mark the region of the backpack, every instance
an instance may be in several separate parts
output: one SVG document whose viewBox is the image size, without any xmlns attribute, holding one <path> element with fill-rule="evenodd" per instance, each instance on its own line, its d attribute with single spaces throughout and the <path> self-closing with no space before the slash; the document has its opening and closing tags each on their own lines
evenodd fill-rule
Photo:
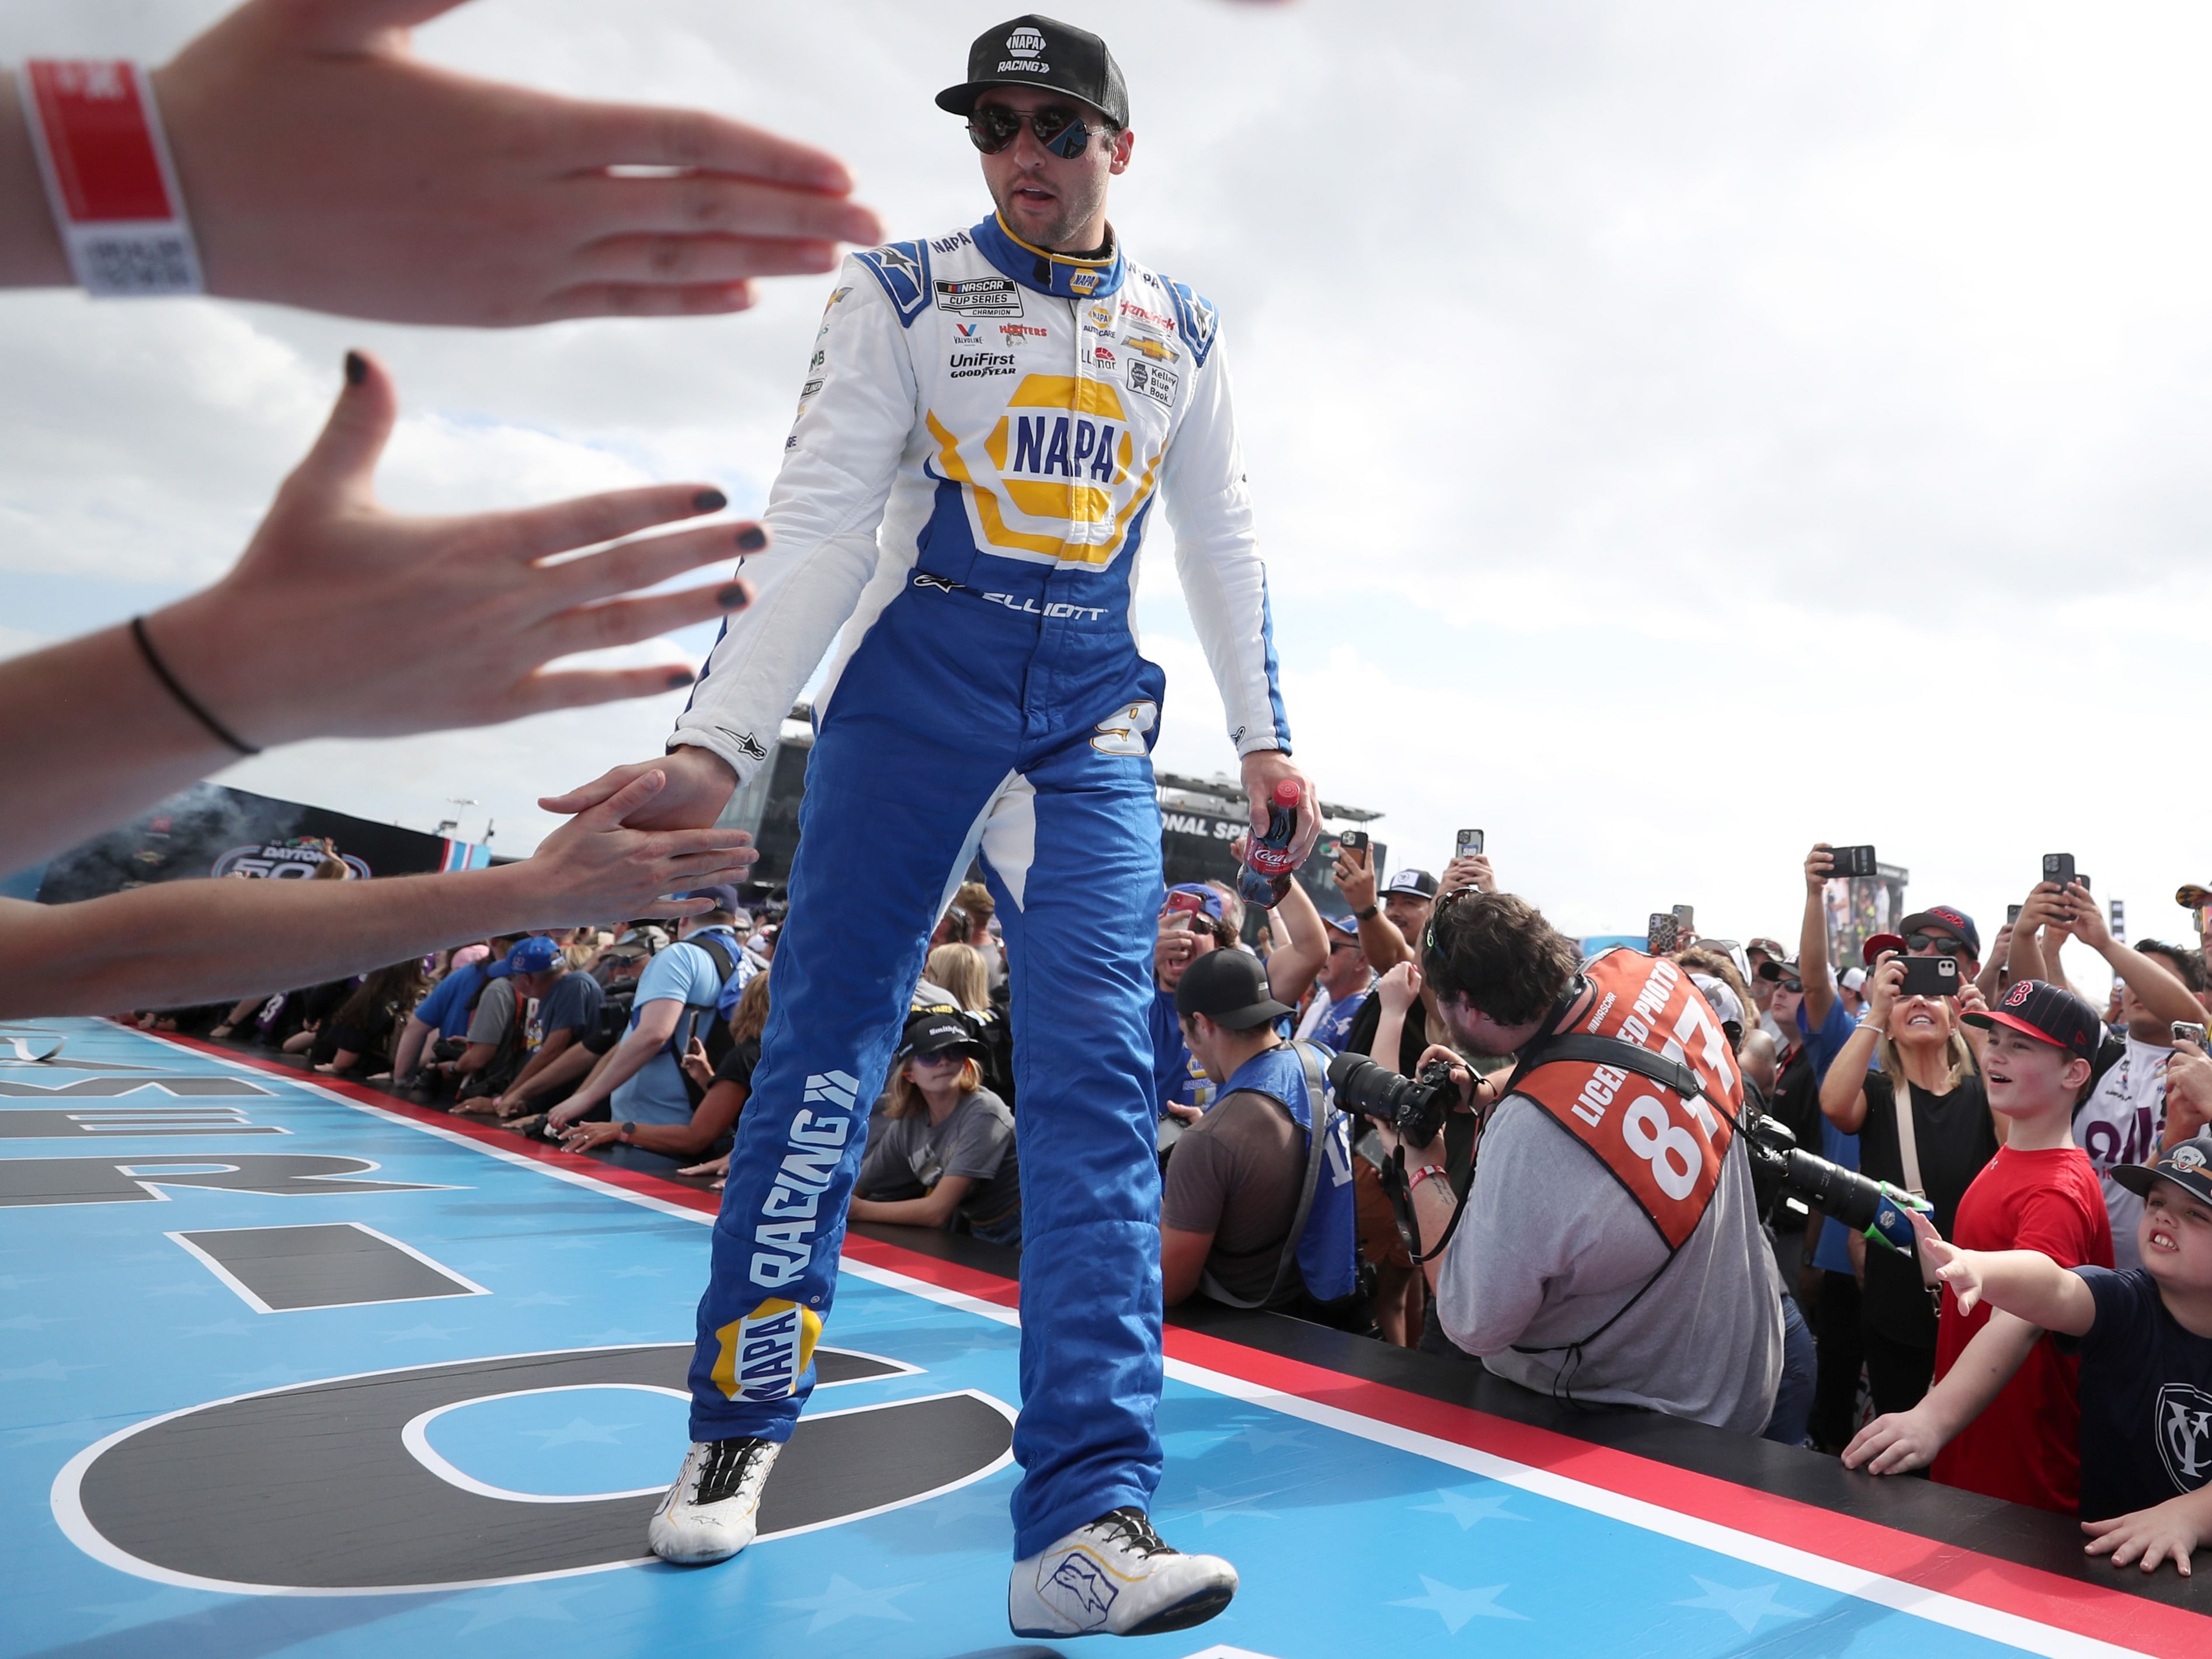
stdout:
<svg viewBox="0 0 2212 1659">
<path fill-rule="evenodd" d="M 720 1006 L 731 983 L 736 979 L 744 960 L 742 948 L 729 930 L 718 928 L 702 931 L 680 942 L 702 949 L 717 968 L 719 984 L 714 1000 L 685 1003 L 665 1049 L 677 1061 L 692 1105 L 696 1108 L 705 1093 L 680 1066 L 690 1041 L 696 1035 L 702 1042 L 709 1064 L 718 1068 L 734 1046 Z"/>
</svg>

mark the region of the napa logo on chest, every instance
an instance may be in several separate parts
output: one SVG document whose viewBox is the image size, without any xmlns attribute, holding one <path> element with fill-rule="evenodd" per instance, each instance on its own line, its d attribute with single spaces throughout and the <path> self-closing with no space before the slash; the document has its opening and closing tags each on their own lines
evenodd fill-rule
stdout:
<svg viewBox="0 0 2212 1659">
<path fill-rule="evenodd" d="M 790 1397 L 807 1369 L 822 1328 L 819 1313 L 788 1300 L 771 1298 L 717 1332 L 721 1347 L 711 1377 L 728 1399 L 764 1401 Z"/>
</svg>

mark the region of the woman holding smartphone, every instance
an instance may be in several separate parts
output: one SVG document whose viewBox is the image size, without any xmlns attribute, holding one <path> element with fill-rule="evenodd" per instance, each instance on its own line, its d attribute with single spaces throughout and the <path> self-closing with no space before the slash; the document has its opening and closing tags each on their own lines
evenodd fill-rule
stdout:
<svg viewBox="0 0 2212 1659">
<path fill-rule="evenodd" d="M 1962 1024 L 1960 1015 L 1987 1006 L 1972 982 L 1960 979 L 1957 996 L 1904 994 L 1904 981 L 1911 959 L 1886 951 L 1879 955 L 1869 982 L 1868 1013 L 1832 1064 L 1821 1085 L 1820 1109 L 1839 1130 L 1860 1136 L 1861 1173 L 1928 1198 L 1938 1231 L 1948 1237 L 1959 1203 L 1976 1175 L 1997 1153 L 1998 1139 L 1979 1066 L 1980 1031 Z M 1861 1322 L 1866 1367 L 1876 1415 L 1910 1410 L 1928 1390 L 1936 1359 L 1937 1316 L 1917 1260 L 1852 1240 L 1852 1255 L 1863 1285 Z"/>
</svg>

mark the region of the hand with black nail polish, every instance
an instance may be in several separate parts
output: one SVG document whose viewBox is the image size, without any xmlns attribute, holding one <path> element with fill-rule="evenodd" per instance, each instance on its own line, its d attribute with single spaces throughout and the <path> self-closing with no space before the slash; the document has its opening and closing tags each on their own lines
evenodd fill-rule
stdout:
<svg viewBox="0 0 2212 1659">
<path fill-rule="evenodd" d="M 40 811 L 0 817 L 0 869 L 18 869 L 106 828 L 245 753 L 307 738 L 390 736 L 497 723 L 538 713 L 681 690 L 696 677 L 684 664 L 617 667 L 548 666 L 576 653 L 636 644 L 744 607 L 752 592 L 734 567 L 769 542 L 758 525 L 720 520 L 655 537 L 636 532 L 724 509 L 723 492 L 696 483 L 623 489 L 531 508 L 442 517 L 398 515 L 375 502 L 372 475 L 397 417 L 395 388 L 373 358 L 349 353 L 337 405 L 313 448 L 287 479 L 236 567 L 210 588 L 125 625 L 0 662 L 0 775 L 40 778 Z M 714 582 L 659 593 L 647 591 L 701 566 L 716 568 Z"/>
<path fill-rule="evenodd" d="M 372 475 L 397 416 L 396 389 L 379 364 L 357 351 L 346 358 L 347 386 L 316 446 L 289 477 L 238 565 L 216 586 L 147 619 L 156 647 L 192 695 L 255 747 L 314 736 L 378 736 L 500 722 L 532 714 L 662 692 L 690 684 L 694 672 L 682 665 L 547 669 L 556 658 L 644 641 L 744 607 L 752 591 L 732 574 L 738 559 L 767 544 L 759 526 L 718 521 L 653 538 L 635 532 L 725 507 L 722 491 L 695 483 L 647 486 L 517 510 L 436 518 L 395 514 L 375 503 Z M 644 595 L 668 579 L 703 566 L 722 567 L 715 583 Z M 563 556 L 610 541 L 586 556 Z"/>
</svg>

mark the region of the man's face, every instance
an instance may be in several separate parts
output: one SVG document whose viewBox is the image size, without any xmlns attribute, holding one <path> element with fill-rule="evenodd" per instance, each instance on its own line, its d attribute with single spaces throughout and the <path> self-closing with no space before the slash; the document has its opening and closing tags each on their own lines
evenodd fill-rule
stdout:
<svg viewBox="0 0 2212 1659">
<path fill-rule="evenodd" d="M 1418 944 L 1429 920 L 1433 902 L 1411 891 L 1386 894 L 1382 902 L 1383 914 L 1409 943 Z"/>
<path fill-rule="evenodd" d="M 977 98 L 976 112 L 997 109 L 1028 116 L 1041 110 L 1072 113 L 1093 131 L 1083 153 L 1071 161 L 1048 151 L 1025 118 L 1019 132 L 1004 149 L 979 157 L 988 187 L 1002 217 L 1017 236 L 1036 246 L 1063 252 L 1097 245 L 1091 222 L 1103 214 L 1110 177 L 1125 170 L 1133 143 L 1132 132 L 1107 133 L 1103 115 L 1092 106 L 1055 92 L 1023 88 L 993 88 Z"/>
<path fill-rule="evenodd" d="M 2140 1041 L 2169 1047 L 2171 1040 L 2170 1023 L 2160 1019 L 2147 1007 L 2124 980 L 2115 976 L 2114 991 L 2118 1002 L 2118 1017 L 2130 1036 Z M 2173 961 L 2159 952 L 2148 952 L 2163 966 L 2174 967 Z"/>
<path fill-rule="evenodd" d="M 542 1000 L 550 989 L 557 976 L 550 969 L 536 972 L 516 972 L 511 975 L 519 994 L 527 999 Z"/>
<path fill-rule="evenodd" d="M 2087 1061 L 2078 1061 L 2056 1045 L 2000 1025 L 1992 1025 L 1984 1048 L 1983 1068 L 1991 1109 L 2009 1117 L 2028 1115 L 2070 1103 L 2089 1068 Z M 2076 1076 L 2071 1068 L 2079 1064 L 2082 1075 Z"/>
<path fill-rule="evenodd" d="M 1794 970 L 1784 969 L 1784 978 L 1778 981 L 1760 980 L 1770 988 L 1768 1012 L 1782 1030 L 1787 1041 L 1795 1042 L 1800 1034 L 1798 1018 L 1802 1002 L 1802 982 Z"/>
<path fill-rule="evenodd" d="M 1752 970 L 1748 983 L 1755 1006 L 1762 1012 L 1770 1012 L 1773 991 L 1772 984 L 1760 975 L 1759 969 L 1767 962 L 1773 959 L 1769 953 L 1760 949 L 1754 948 L 1747 951 L 1747 959 Z"/>
<path fill-rule="evenodd" d="M 1320 981 L 1333 999 L 1348 995 L 1364 987 L 1366 978 L 1366 966 L 1363 951 L 1356 941 L 1332 939 L 1329 952 Z"/>
<path fill-rule="evenodd" d="M 2212 1289 L 2212 1208 L 2167 1179 L 2153 1181 L 2138 1226 L 2139 1252 L 2145 1268 L 2162 1288 L 2199 1295 Z"/>
<path fill-rule="evenodd" d="M 1452 1044 L 1465 1053 L 1498 1058 L 1515 1053 L 1515 1043 L 1493 1018 L 1474 1007 L 1462 995 L 1437 998 L 1437 1005 L 1452 1039 Z"/>
<path fill-rule="evenodd" d="M 1190 951 L 1180 962 L 1170 961 L 1162 964 L 1158 971 L 1162 986 L 1172 993 L 1192 962 L 1218 947 L 1211 920 L 1202 915 L 1176 908 L 1163 908 L 1158 918 L 1161 933 L 1188 937 Z"/>
</svg>

